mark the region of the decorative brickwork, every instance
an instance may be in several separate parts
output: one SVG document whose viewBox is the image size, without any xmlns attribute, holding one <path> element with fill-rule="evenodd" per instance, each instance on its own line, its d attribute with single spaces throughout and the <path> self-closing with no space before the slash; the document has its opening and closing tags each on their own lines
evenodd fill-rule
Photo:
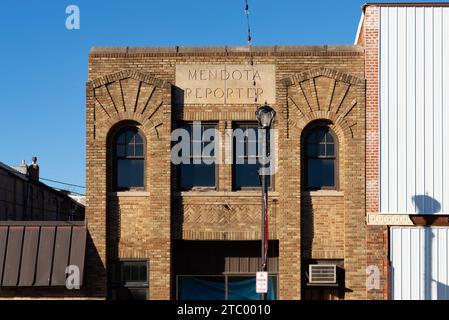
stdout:
<svg viewBox="0 0 449 320">
<path fill-rule="evenodd" d="M 191 197 L 185 196 L 174 200 L 174 212 L 173 217 L 175 220 L 174 226 L 182 227 L 182 231 L 175 234 L 175 238 L 189 240 L 260 240 L 261 210 L 261 204 L 254 192 L 252 196 L 242 197 L 218 197 L 215 202 L 211 202 L 205 203 L 204 198 Z M 269 219 L 269 230 L 270 238 L 277 239 L 276 231 L 277 232 L 276 219 L 278 207 L 277 197 L 271 197 L 269 210 L 270 214 Z"/>
<path fill-rule="evenodd" d="M 92 241 L 88 247 L 87 276 L 91 291 L 101 296 L 105 295 L 106 274 L 105 267 L 107 262 L 119 258 L 123 259 L 144 258 L 149 260 L 150 272 L 150 299 L 170 299 L 170 275 L 167 271 L 170 267 L 170 190 L 170 144 L 171 122 L 171 86 L 165 81 L 159 80 L 148 74 L 133 70 L 126 69 L 118 72 L 108 73 L 89 82 L 87 87 L 87 218 Z M 146 183 L 146 194 L 133 197 L 123 197 L 112 189 L 112 159 L 111 138 L 115 131 L 128 123 L 136 124 L 143 132 L 147 142 Z"/>
<path fill-rule="evenodd" d="M 302 190 L 301 207 L 301 247 L 302 257 L 306 259 L 344 259 L 346 277 L 345 286 L 353 291 L 346 294 L 345 299 L 365 299 L 365 261 L 366 257 L 365 236 L 365 166 L 364 152 L 365 140 L 365 84 L 363 78 L 323 67 L 294 75 L 284 80 L 284 84 L 288 86 L 288 140 L 292 142 L 289 150 L 295 154 L 301 154 L 301 145 L 299 141 L 305 128 L 318 121 L 326 121 L 337 135 L 339 142 L 338 174 L 339 178 L 338 191 L 308 192 Z M 301 177 L 301 157 L 291 157 L 286 165 L 292 176 Z M 297 193 L 301 193 L 301 182 L 296 181 Z M 288 200 L 281 197 L 280 202 L 292 206 Z"/>
<path fill-rule="evenodd" d="M 174 278 L 170 246 L 171 240 L 258 240 L 260 236 L 260 191 L 232 191 L 232 164 L 218 164 L 216 190 L 184 192 L 177 191 L 175 168 L 171 167 L 169 156 L 170 144 L 169 129 L 179 121 L 207 120 L 216 122 L 221 134 L 232 127 L 234 121 L 255 121 L 256 105 L 204 105 L 172 106 L 170 83 L 175 84 L 175 65 L 180 64 L 227 64 L 231 65 L 248 64 L 250 55 L 245 48 L 235 47 L 193 48 L 94 48 L 89 57 L 89 81 L 87 85 L 87 209 L 88 225 L 92 238 L 87 271 L 92 285 L 91 291 L 100 296 L 105 294 L 105 264 L 108 258 L 146 258 L 150 264 L 150 299 L 172 298 L 170 284 Z M 255 64 L 275 65 L 277 117 L 275 123 L 279 138 L 279 167 L 270 196 L 270 239 L 279 240 L 279 299 L 299 299 L 301 295 L 301 246 L 312 246 L 311 256 L 345 259 L 347 299 L 361 299 L 366 297 L 365 280 L 366 253 L 365 248 L 365 182 L 364 175 L 365 135 L 364 60 L 363 51 L 354 46 L 330 47 L 254 47 L 253 55 Z M 340 187 L 337 195 L 313 195 L 311 200 L 302 200 L 301 187 L 301 132 L 309 123 L 325 119 L 331 121 L 340 143 Z M 108 137 L 125 121 L 131 121 L 142 129 L 147 139 L 146 176 L 145 191 L 128 194 L 111 190 L 111 167 Z M 301 235 L 301 215 L 314 216 L 313 235 L 308 231 Z"/>
</svg>

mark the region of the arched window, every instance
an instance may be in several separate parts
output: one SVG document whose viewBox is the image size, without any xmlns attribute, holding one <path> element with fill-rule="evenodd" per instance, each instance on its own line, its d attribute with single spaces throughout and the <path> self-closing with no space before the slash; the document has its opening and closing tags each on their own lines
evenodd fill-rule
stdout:
<svg viewBox="0 0 449 320">
<path fill-rule="evenodd" d="M 145 142 L 143 134 L 135 127 L 128 127 L 118 132 L 114 140 L 114 161 L 115 175 L 114 173 L 115 189 L 118 191 L 122 191 L 136 189 L 144 189 L 145 171 Z"/>
<path fill-rule="evenodd" d="M 311 129 L 307 134 L 304 143 L 305 143 L 304 162 L 305 172 L 304 176 L 306 189 L 310 190 L 331 189 L 337 189 L 338 179 L 337 171 L 338 171 L 337 159 L 338 147 L 338 142 L 336 136 L 328 126 L 318 126 Z"/>
</svg>

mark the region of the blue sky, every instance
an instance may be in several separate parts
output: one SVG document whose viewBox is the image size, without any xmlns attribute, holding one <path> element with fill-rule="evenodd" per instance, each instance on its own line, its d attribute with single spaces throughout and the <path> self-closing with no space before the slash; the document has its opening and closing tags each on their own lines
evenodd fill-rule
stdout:
<svg viewBox="0 0 449 320">
<path fill-rule="evenodd" d="M 0 79 L 1 136 L 0 161 L 10 165 L 19 164 L 23 158 L 29 163 L 33 155 L 38 156 L 42 177 L 80 185 L 85 185 L 85 82 L 87 78 L 88 50 L 93 46 L 157 46 L 180 45 L 246 45 L 246 19 L 244 15 L 244 0 L 208 1 L 204 0 L 186 1 L 177 0 L 105 1 L 82 0 L 64 1 L 20 1 L 2 0 L 0 6 L 0 67 L 2 75 Z M 249 0 L 253 45 L 353 44 L 364 1 L 344 0 L 317 0 L 313 1 L 283 0 Z M 66 7 L 73 3 L 81 9 L 81 29 L 68 31 L 65 27 Z M 84 192 L 83 189 L 65 187 L 71 191 Z"/>
</svg>

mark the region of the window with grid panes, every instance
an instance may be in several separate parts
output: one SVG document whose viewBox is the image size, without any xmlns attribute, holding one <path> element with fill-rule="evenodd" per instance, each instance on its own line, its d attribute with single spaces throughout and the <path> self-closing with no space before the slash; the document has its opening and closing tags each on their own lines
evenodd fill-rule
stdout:
<svg viewBox="0 0 449 320">
<path fill-rule="evenodd" d="M 115 187 L 117 191 L 121 191 L 135 189 L 144 189 L 145 167 L 145 142 L 142 133 L 134 127 L 124 129 L 118 133 L 115 140 L 114 147 L 115 177 Z"/>
<path fill-rule="evenodd" d="M 305 142 L 305 170 L 306 188 L 310 190 L 329 189 L 337 189 L 337 167 L 336 163 L 337 157 L 337 144 L 336 137 L 329 127 L 316 127 L 311 130 L 306 137 Z"/>
<path fill-rule="evenodd" d="M 183 158 L 183 162 L 178 167 L 178 177 L 179 181 L 178 185 L 181 190 L 190 190 L 198 188 L 214 188 L 216 185 L 216 155 L 215 148 L 217 123 L 210 123 L 194 122 L 192 123 L 183 123 L 178 127 L 188 131 L 190 139 L 190 153 L 187 158 Z"/>
<path fill-rule="evenodd" d="M 147 300 L 148 294 L 148 263 L 144 260 L 119 260 L 110 264 L 110 299 L 115 300 Z"/>
<path fill-rule="evenodd" d="M 234 190 L 260 188 L 261 185 L 259 175 L 259 170 L 260 166 L 259 159 L 261 155 L 261 150 L 259 153 L 259 142 L 258 144 L 259 134 L 258 123 L 235 123 L 233 127 L 234 131 L 233 146 L 233 186 Z M 267 177 L 268 186 L 271 186 L 271 177 Z"/>
</svg>

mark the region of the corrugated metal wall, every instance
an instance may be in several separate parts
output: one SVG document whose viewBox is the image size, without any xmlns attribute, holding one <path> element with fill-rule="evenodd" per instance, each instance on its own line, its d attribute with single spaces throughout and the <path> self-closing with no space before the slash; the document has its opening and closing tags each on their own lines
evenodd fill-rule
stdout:
<svg viewBox="0 0 449 320">
<path fill-rule="evenodd" d="M 380 169 L 380 207 L 382 213 L 449 213 L 449 130 L 445 129 L 449 123 L 449 8 L 437 7 L 382 7 L 380 13 Z"/>
<path fill-rule="evenodd" d="M 392 298 L 396 300 L 449 300 L 449 228 L 427 228 L 392 227 L 390 230 L 390 252 L 391 270 Z"/>
</svg>

